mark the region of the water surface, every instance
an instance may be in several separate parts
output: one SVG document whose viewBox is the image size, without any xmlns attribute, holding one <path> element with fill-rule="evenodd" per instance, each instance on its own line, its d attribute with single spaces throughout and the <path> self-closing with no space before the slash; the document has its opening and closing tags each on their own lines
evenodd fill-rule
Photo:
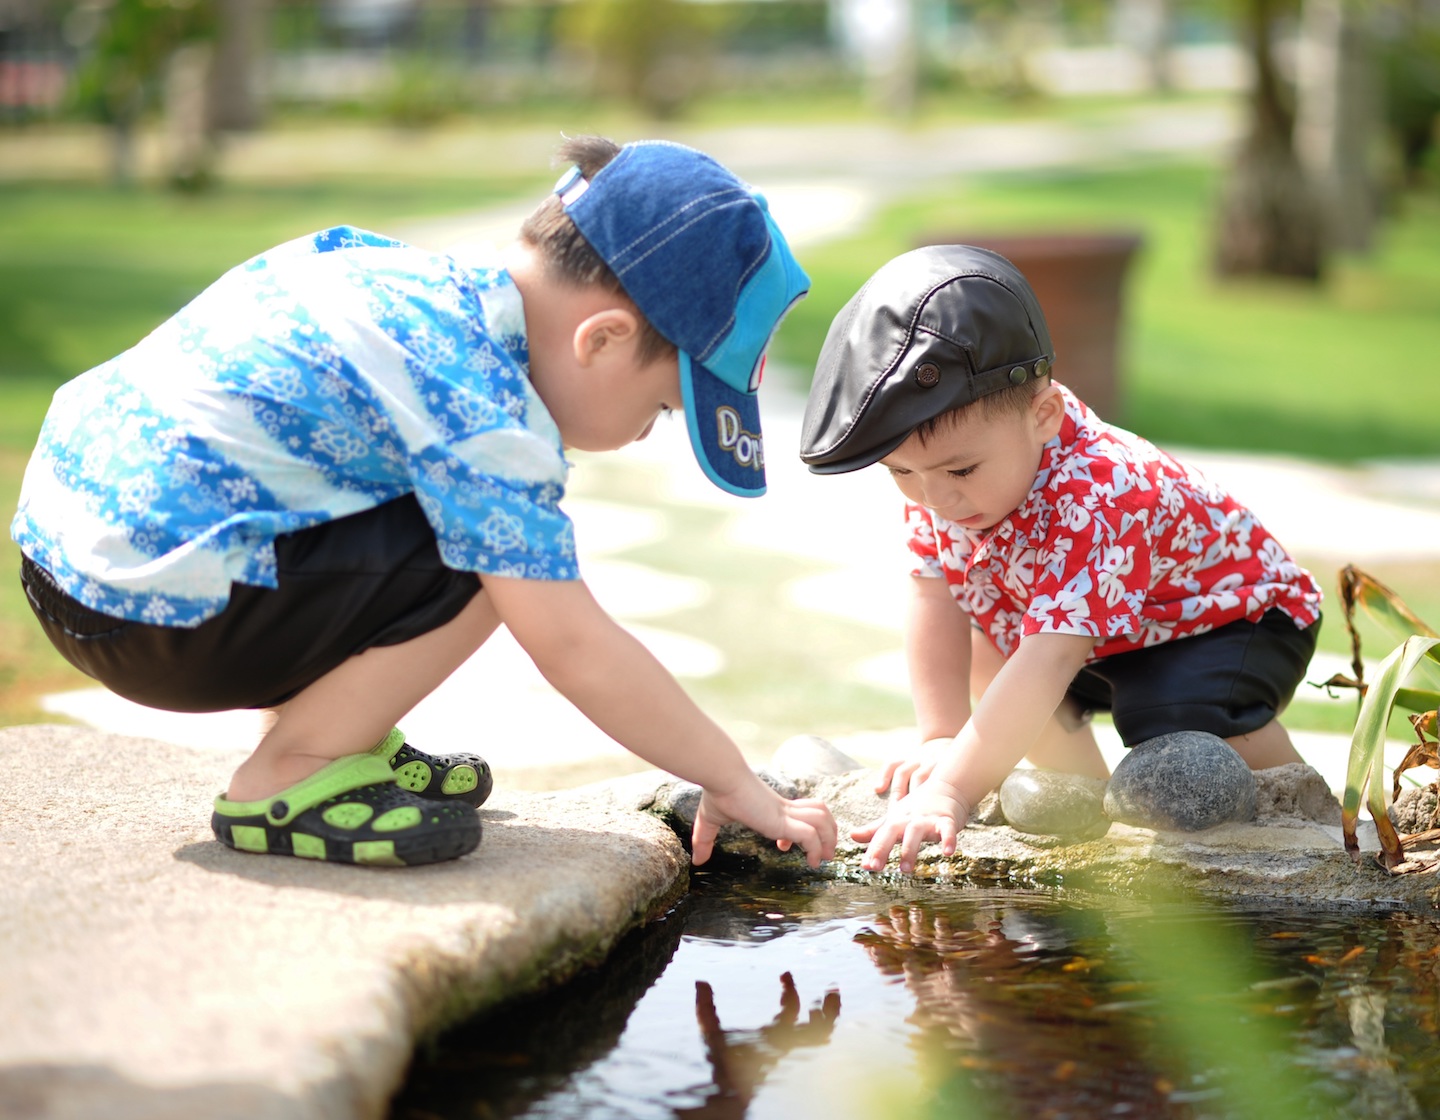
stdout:
<svg viewBox="0 0 1440 1120">
<path fill-rule="evenodd" d="M 1405 1120 L 1440 1115 L 1440 922 L 1404 913 L 1222 908 L 1173 898 L 1145 903 L 1048 891 L 889 882 L 781 881 L 700 873 L 688 897 L 665 920 L 629 936 L 603 965 L 554 992 L 469 1022 L 421 1054 L 392 1111 L 393 1120 L 439 1117 L 738 1118 L 1038 1117 L 1059 1120 L 1107 1117 Z"/>
</svg>

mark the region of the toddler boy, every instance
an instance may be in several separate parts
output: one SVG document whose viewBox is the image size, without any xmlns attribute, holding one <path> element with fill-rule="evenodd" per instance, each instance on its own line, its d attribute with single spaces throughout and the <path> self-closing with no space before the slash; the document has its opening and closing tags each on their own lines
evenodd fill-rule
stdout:
<svg viewBox="0 0 1440 1120">
<path fill-rule="evenodd" d="M 697 459 L 716 484 L 739 495 L 764 492 L 757 390 L 768 339 L 809 283 L 760 197 L 712 159 L 680 145 L 576 138 L 559 151 L 574 166 L 499 258 L 475 261 L 427 252 L 347 226 L 285 244 L 234 269 L 135 347 L 60 388 L 43 427 L 11 532 L 23 550 L 22 583 L 47 636 L 73 664 L 126 698 L 167 710 L 271 709 L 274 722 L 214 805 L 214 835 L 232 848 L 343 862 L 411 865 L 458 857 L 477 846 L 489 769 L 476 755 L 431 756 L 408 745 L 394 724 L 504 624 L 546 677 L 598 726 L 643 758 L 705 787 L 692 838 L 695 863 L 708 859 L 718 827 L 734 820 L 806 853 L 812 866 L 833 853 L 836 825 L 820 802 L 782 800 L 750 771 L 732 740 L 699 711 L 664 668 L 598 606 L 577 572 L 571 523 L 559 507 L 568 472 L 564 449 L 609 450 L 645 437 L 661 412 L 684 410 Z"/>
<path fill-rule="evenodd" d="M 907 659 L 923 748 L 918 757 L 889 764 L 878 786 L 895 794 L 888 816 L 851 834 L 869 844 L 863 866 L 878 871 L 899 843 L 901 869 L 911 871 L 922 842 L 938 839 L 948 855 L 975 804 L 1019 762 L 1101 778 L 1109 775 L 1085 716 L 1109 709 L 1127 747 L 1182 729 L 1206 731 L 1226 739 L 1254 769 L 1301 761 L 1277 716 L 1293 695 L 1315 648 L 1321 592 L 1249 510 L 1197 473 L 1137 436 L 1103 422 L 1050 374 L 1056 358 L 1041 309 L 1023 275 L 999 254 L 970 246 L 937 246 L 906 253 L 883 266 L 836 316 L 822 350 L 805 412 L 801 457 L 815 474 L 844 473 L 878 462 L 888 470 L 906 499 L 910 549 L 918 559 L 906 629 Z"/>
</svg>

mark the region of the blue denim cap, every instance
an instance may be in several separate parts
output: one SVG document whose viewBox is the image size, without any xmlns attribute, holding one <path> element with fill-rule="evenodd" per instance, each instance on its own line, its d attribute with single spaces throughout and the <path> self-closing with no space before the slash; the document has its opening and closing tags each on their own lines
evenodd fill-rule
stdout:
<svg viewBox="0 0 1440 1120">
<path fill-rule="evenodd" d="M 709 156 L 678 144 L 652 141 L 628 144 L 589 182 L 573 167 L 555 186 L 568 216 L 617 277 L 641 313 L 678 351 L 684 407 L 692 446 L 703 471 L 719 488 L 742 497 L 765 493 L 764 457 L 757 394 L 768 344 L 788 309 L 809 290 L 810 282 L 769 213 L 765 199 Z"/>
</svg>

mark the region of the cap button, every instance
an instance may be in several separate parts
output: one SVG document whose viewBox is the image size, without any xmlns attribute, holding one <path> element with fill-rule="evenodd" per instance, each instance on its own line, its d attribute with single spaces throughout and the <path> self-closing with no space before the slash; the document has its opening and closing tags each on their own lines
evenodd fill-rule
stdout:
<svg viewBox="0 0 1440 1120">
<path fill-rule="evenodd" d="M 1008 375 L 1008 379 L 1012 385 L 1018 386 L 1024 383 L 1029 378 L 1029 372 L 1023 367 L 1017 366 L 1012 368 Z"/>
<path fill-rule="evenodd" d="M 1050 364 L 1048 360 L 1042 357 L 1036 361 L 1034 368 L 1034 375 L 1037 379 L 1043 377 L 1049 372 Z"/>
<path fill-rule="evenodd" d="M 934 387 L 940 380 L 940 370 L 938 366 L 932 363 L 926 362 L 918 366 L 914 375 L 917 384 L 924 388 Z"/>
</svg>

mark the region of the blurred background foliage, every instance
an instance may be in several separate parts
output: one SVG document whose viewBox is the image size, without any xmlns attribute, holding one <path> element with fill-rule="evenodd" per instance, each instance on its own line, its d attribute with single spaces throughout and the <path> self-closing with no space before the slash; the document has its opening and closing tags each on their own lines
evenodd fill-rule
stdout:
<svg viewBox="0 0 1440 1120">
<path fill-rule="evenodd" d="M 1135 383 L 1117 414 L 1153 435 L 1352 458 L 1440 449 L 1419 418 L 1434 401 L 1401 394 L 1355 409 L 1362 367 L 1412 368 L 1437 340 L 1424 323 L 1440 314 L 1433 273 L 1435 201 L 1440 192 L 1440 0 L 0 0 L 0 229 L 0 379 L 41 387 L 80 370 L 146 330 L 226 266 L 316 222 L 346 220 L 389 226 L 402 219 L 530 197 L 546 183 L 545 157 L 561 131 L 697 136 L 703 128 L 812 127 L 833 138 L 826 165 L 874 163 L 867 126 L 914 134 L 947 125 L 1062 120 L 1080 129 L 1109 127 L 1143 106 L 1217 105 L 1238 123 L 1227 154 L 1196 150 L 1183 173 L 1136 167 L 1053 181 L 1035 172 L 938 184 L 926 176 L 848 242 L 812 254 L 817 290 L 779 337 L 778 354 L 804 369 L 839 303 L 884 259 L 933 231 L 1132 228 L 1145 239 L 1129 282 L 1123 339 Z M 108 136 L 108 182 L 37 155 L 91 127 Z M 300 137 L 263 171 L 254 170 L 255 137 Z M 516 146 L 514 132 L 544 136 L 543 148 Z M 890 196 L 900 197 L 909 168 L 895 166 Z M 1149 369 L 1168 369 L 1165 393 L 1157 393 Z M 466 133 L 468 145 L 423 140 Z M 786 142 L 757 132 L 754 146 Z"/>
<path fill-rule="evenodd" d="M 1120 316 L 1123 389 L 1112 417 L 1161 443 L 1299 454 L 1337 462 L 1440 455 L 1440 380 L 1428 371 L 1440 344 L 1440 0 L 0 0 L 0 501 L 12 509 L 25 460 L 54 387 L 140 338 L 228 267 L 277 242 L 338 221 L 389 231 L 417 220 L 537 201 L 557 174 L 547 161 L 562 131 L 728 143 L 769 176 L 819 180 L 851 161 L 884 187 L 881 203 L 843 235 L 806 246 L 800 255 L 816 286 L 782 326 L 772 368 L 801 392 L 833 314 L 880 263 L 934 233 L 1127 230 L 1143 238 L 1126 279 Z M 942 145 L 961 133 L 1005 146 L 1008 128 L 1055 129 L 1068 138 L 1165 126 L 1188 113 L 1225 124 L 1234 141 L 1160 155 L 1053 165 L 940 176 L 886 161 L 886 135 Z M 31 716 L 34 695 L 75 679 L 36 636 L 22 601 L 0 592 L 0 723 Z M 1440 614 L 1437 565 L 1379 573 L 1433 615 Z"/>
</svg>

